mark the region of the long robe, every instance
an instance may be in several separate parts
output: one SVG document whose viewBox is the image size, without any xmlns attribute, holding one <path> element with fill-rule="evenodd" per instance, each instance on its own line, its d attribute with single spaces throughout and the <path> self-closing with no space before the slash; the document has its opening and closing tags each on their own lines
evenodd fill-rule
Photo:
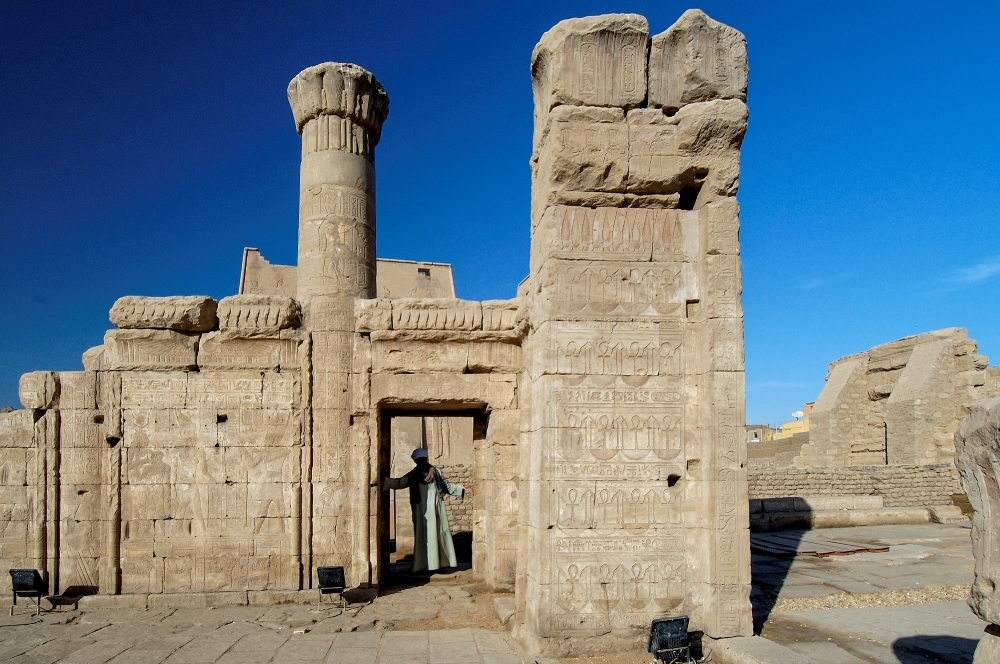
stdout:
<svg viewBox="0 0 1000 664">
<path fill-rule="evenodd" d="M 411 514 L 414 531 L 414 554 L 412 572 L 435 570 L 444 567 L 457 567 L 457 560 L 445 506 L 435 480 L 428 484 L 418 483 L 419 502 L 411 504 Z M 410 488 L 408 475 L 400 478 L 384 478 L 383 490 L 398 490 Z M 448 482 L 442 474 L 441 478 L 448 494 L 463 499 L 465 494 L 464 486 Z"/>
</svg>

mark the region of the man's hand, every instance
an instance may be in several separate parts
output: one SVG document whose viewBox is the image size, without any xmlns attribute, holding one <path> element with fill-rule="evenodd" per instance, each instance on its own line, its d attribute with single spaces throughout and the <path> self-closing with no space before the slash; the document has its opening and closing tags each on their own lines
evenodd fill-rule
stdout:
<svg viewBox="0 0 1000 664">
<path fill-rule="evenodd" d="M 469 494 L 470 495 L 474 495 L 473 485 L 466 484 L 464 487 L 465 492 Z"/>
</svg>

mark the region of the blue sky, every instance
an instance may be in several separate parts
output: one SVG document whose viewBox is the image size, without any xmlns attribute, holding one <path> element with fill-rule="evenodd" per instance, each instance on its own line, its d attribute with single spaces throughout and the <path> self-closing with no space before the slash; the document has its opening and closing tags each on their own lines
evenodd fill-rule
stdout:
<svg viewBox="0 0 1000 664">
<path fill-rule="evenodd" d="M 0 286 L 0 405 L 17 405 L 17 376 L 35 369 L 76 370 L 84 349 L 101 343 L 110 306 L 119 295 L 230 294 L 236 291 L 243 246 L 256 246 L 272 262 L 295 262 L 299 144 L 285 96 L 286 83 L 306 66 L 329 60 L 355 62 L 373 71 L 390 93 L 391 110 L 378 151 L 378 256 L 452 262 L 459 298 L 511 298 L 528 268 L 529 157 L 531 129 L 530 52 L 542 33 L 562 18 L 619 11 L 645 14 L 654 33 L 663 31 L 690 5 L 676 2 L 581 2 L 265 3 L 261 2 L 81 3 L 17 0 L 0 4 Z M 984 352 L 1000 360 L 1000 242 L 1000 64 L 990 37 L 1000 19 L 997 3 L 866 2 L 800 3 L 705 2 L 700 8 L 747 34 L 750 63 L 750 128 L 744 143 L 741 188 L 748 421 L 778 423 L 820 393 L 829 361 L 905 335 L 948 326 L 965 326 Z"/>
</svg>

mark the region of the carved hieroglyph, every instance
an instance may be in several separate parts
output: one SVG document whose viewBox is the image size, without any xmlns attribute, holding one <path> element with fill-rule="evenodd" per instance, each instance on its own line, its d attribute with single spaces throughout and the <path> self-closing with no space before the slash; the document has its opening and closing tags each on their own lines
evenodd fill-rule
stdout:
<svg viewBox="0 0 1000 664">
<path fill-rule="evenodd" d="M 974 613 L 982 619 L 995 625 L 1000 625 L 1000 523 L 1000 398 L 995 397 L 978 402 L 972 406 L 971 412 L 961 423 L 955 435 L 955 461 L 960 473 L 962 486 L 974 510 L 972 525 L 973 552 L 975 559 L 975 577 L 968 602 Z"/>
<path fill-rule="evenodd" d="M 565 20 L 544 35 L 534 52 L 535 140 L 533 159 L 531 274 L 528 289 L 531 330 L 525 346 L 525 385 L 530 406 L 521 465 L 521 522 L 516 635 L 535 649 L 557 654 L 610 649 L 646 638 L 652 618 L 688 613 L 694 628 L 716 637 L 750 634 L 748 521 L 745 472 L 743 468 L 744 380 L 737 192 L 740 147 L 748 115 L 742 94 L 732 94 L 733 85 L 745 90 L 745 52 L 742 34 L 690 11 L 652 44 L 681 44 L 684 48 L 660 48 L 648 62 L 646 19 L 631 14 Z M 667 80 L 672 104 L 646 104 L 647 83 L 662 91 Z M 713 70 L 700 77 L 683 74 L 691 65 L 711 61 Z"/>
<path fill-rule="evenodd" d="M 389 102 L 376 78 L 356 65 L 328 63 L 304 70 L 287 87 L 302 146 L 298 265 L 294 272 L 269 270 L 271 284 L 245 282 L 246 293 L 216 302 L 129 298 L 119 303 L 104 344 L 84 354 L 85 371 L 26 374 L 19 390 L 26 410 L 0 415 L 0 559 L 10 567 L 37 567 L 57 594 L 74 587 L 107 594 L 205 593 L 242 592 L 248 601 L 288 601 L 285 592 L 313 588 L 318 565 L 344 565 L 351 587 L 379 583 L 388 559 L 388 502 L 378 489 L 380 475 L 390 471 L 392 418 L 459 415 L 472 419 L 471 439 L 473 572 L 489 586 L 516 590 L 516 635 L 538 653 L 566 654 L 607 651 L 645 641 L 651 618 L 688 613 L 692 627 L 714 638 L 750 634 L 748 505 L 743 446 L 744 382 L 738 203 L 739 153 L 748 115 L 743 99 L 746 71 L 742 35 L 695 12 L 651 40 L 647 21 L 633 14 L 566 20 L 544 35 L 534 54 L 535 115 L 530 274 L 514 300 L 471 302 L 443 296 L 376 299 L 374 154 Z M 413 264 L 408 296 L 442 294 L 447 275 L 426 264 Z M 450 444 L 442 433 L 434 446 L 443 452 Z"/>
</svg>

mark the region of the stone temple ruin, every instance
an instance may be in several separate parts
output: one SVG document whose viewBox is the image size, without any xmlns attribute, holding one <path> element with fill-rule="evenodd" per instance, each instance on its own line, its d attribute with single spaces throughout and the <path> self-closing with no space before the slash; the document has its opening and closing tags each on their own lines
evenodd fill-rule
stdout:
<svg viewBox="0 0 1000 664">
<path fill-rule="evenodd" d="M 831 362 L 823 390 L 809 412 L 808 430 L 781 440 L 748 444 L 749 491 L 752 501 L 751 528 L 763 530 L 790 527 L 808 527 L 965 520 L 954 499 L 964 499 L 955 462 L 955 432 L 976 401 L 1000 395 L 1000 367 L 988 367 L 988 359 L 962 328 L 949 328 L 907 337 Z M 798 509 L 788 501 L 792 496 L 805 500 Z"/>
<path fill-rule="evenodd" d="M 290 272 L 247 252 L 239 294 L 230 297 L 122 298 L 114 306 L 104 344 L 84 353 L 84 372 L 34 372 L 21 377 L 22 410 L 0 416 L 0 560 L 8 566 L 41 569 L 52 593 L 98 593 L 88 600 L 119 606 L 167 606 L 171 601 L 253 603 L 312 601 L 318 565 L 344 565 L 351 587 L 377 586 L 387 571 L 390 505 L 377 480 L 389 472 L 395 420 L 465 416 L 471 423 L 473 570 L 484 583 L 516 592 L 515 635 L 535 651 L 555 653 L 609 650 L 645 640 L 652 618 L 688 613 L 692 628 L 714 638 L 751 634 L 748 504 L 743 438 L 745 401 L 737 191 L 741 142 L 748 125 L 746 40 L 740 33 L 692 9 L 667 31 L 651 37 L 646 19 L 630 14 L 566 20 L 544 34 L 531 57 L 536 122 L 533 136 L 530 274 L 514 300 L 474 302 L 447 296 L 399 297 L 377 288 L 383 266 L 375 260 L 375 152 L 390 101 L 374 75 L 354 64 L 327 63 L 305 69 L 290 82 L 288 96 L 302 144 L 297 266 Z"/>
</svg>

